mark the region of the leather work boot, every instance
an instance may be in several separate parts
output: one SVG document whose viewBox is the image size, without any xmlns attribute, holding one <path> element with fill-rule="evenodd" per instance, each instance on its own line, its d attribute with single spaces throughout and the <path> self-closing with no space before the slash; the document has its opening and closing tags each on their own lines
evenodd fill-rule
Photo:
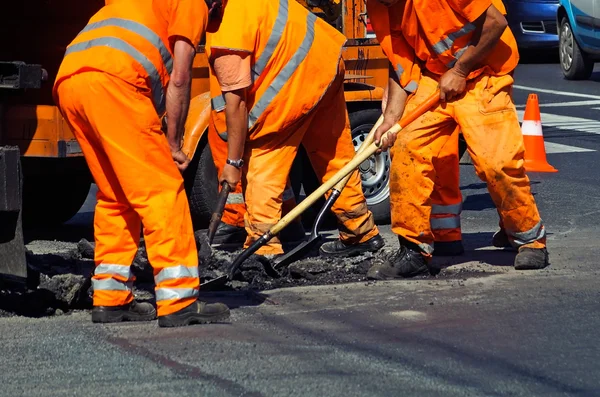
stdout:
<svg viewBox="0 0 600 397">
<path fill-rule="evenodd" d="M 213 244 L 217 245 L 221 245 L 242 246 L 246 239 L 247 234 L 245 229 L 246 228 L 230 225 L 221 221 L 218 227 L 213 238 Z"/>
<path fill-rule="evenodd" d="M 156 319 L 156 310 L 153 305 L 147 302 L 138 302 L 134 300 L 131 303 L 120 306 L 94 306 L 92 310 L 92 322 L 97 323 L 110 323 L 126 321 L 150 321 Z"/>
<path fill-rule="evenodd" d="M 515 270 L 529 270 L 542 269 L 549 266 L 549 256 L 546 248 L 537 248 L 521 247 L 518 252 L 515 258 L 514 264 Z"/>
<path fill-rule="evenodd" d="M 224 303 L 213 303 L 211 304 L 198 300 L 190 305 L 178 311 L 168 315 L 158 317 L 158 325 L 161 327 L 176 327 L 185 326 L 193 324 L 204 324 L 217 322 L 225 320 L 230 317 L 230 310 Z"/>
<path fill-rule="evenodd" d="M 437 275 L 441 270 L 429 265 L 425 257 L 422 255 L 420 250 L 411 247 L 411 244 L 401 244 L 400 249 L 383 258 L 377 258 L 367 273 L 367 278 L 375 280 L 387 280 L 399 278 L 410 278 L 428 272 L 432 275 Z"/>
<path fill-rule="evenodd" d="M 458 256 L 464 254 L 464 248 L 461 240 L 456 241 L 439 241 L 441 242 L 436 241 L 434 244 L 434 249 L 433 256 Z"/>
<path fill-rule="evenodd" d="M 375 252 L 381 249 L 385 245 L 385 241 L 379 233 L 377 235 L 362 243 L 348 245 L 344 243 L 339 239 L 332 242 L 329 242 L 322 244 L 319 250 L 320 255 L 324 257 L 345 256 L 353 256 L 365 253 L 366 252 Z"/>
</svg>

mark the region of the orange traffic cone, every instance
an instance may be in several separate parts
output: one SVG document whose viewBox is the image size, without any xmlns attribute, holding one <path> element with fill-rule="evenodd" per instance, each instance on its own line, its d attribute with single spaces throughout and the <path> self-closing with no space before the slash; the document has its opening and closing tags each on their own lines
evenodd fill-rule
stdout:
<svg viewBox="0 0 600 397">
<path fill-rule="evenodd" d="M 559 172 L 551 165 L 547 161 L 541 122 L 541 117 L 539 108 L 538 97 L 533 93 L 529 95 L 521 127 L 525 146 L 524 167 L 526 171 L 535 172 Z"/>
</svg>

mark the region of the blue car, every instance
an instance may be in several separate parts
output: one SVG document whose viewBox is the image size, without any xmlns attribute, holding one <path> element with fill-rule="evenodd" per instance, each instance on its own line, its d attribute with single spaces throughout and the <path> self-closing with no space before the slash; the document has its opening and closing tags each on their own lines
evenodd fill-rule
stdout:
<svg viewBox="0 0 600 397">
<path fill-rule="evenodd" d="M 600 0 L 560 0 L 556 18 L 559 28 L 559 55 L 561 68 L 566 79 L 571 80 L 588 79 L 591 75 L 596 61 L 600 60 Z"/>
<path fill-rule="evenodd" d="M 556 18 L 556 14 L 559 4 L 559 0 L 504 0 L 507 14 L 506 16 L 509 26 L 515 36 L 519 49 L 558 49 L 558 39 Z"/>
</svg>

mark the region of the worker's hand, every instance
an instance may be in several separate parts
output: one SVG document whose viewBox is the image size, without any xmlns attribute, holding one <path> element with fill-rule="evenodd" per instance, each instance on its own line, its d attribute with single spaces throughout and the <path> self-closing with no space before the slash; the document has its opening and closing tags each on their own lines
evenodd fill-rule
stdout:
<svg viewBox="0 0 600 397">
<path fill-rule="evenodd" d="M 242 174 L 242 170 L 235 167 L 229 164 L 226 164 L 223 169 L 222 173 L 219 177 L 219 184 L 222 184 L 223 181 L 227 181 L 232 191 L 234 191 L 241 179 Z"/>
<path fill-rule="evenodd" d="M 441 103 L 453 100 L 459 96 L 465 91 L 466 87 L 466 77 L 460 72 L 454 68 L 452 68 L 442 75 L 439 83 L 440 95 L 440 99 Z"/>
<path fill-rule="evenodd" d="M 382 135 L 395 125 L 396 121 L 392 120 L 388 118 L 384 118 L 384 120 L 380 127 L 376 130 L 374 140 L 375 144 L 379 146 L 379 148 L 376 153 L 378 154 L 382 152 L 387 150 L 394 145 L 396 139 L 397 133 L 390 133 L 385 136 Z"/>
<path fill-rule="evenodd" d="M 184 172 L 185 170 L 188 166 L 190 162 L 190 161 L 186 154 L 180 149 L 176 150 L 171 150 L 171 154 L 176 166 L 181 171 L 179 172 Z"/>
</svg>

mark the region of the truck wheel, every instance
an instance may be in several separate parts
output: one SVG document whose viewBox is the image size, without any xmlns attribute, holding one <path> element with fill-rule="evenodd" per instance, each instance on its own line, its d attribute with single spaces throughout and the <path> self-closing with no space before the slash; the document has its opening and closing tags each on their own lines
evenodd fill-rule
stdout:
<svg viewBox="0 0 600 397">
<path fill-rule="evenodd" d="M 367 201 L 367 205 L 373 214 L 375 222 L 379 224 L 390 220 L 390 203 L 389 180 L 391 160 L 389 151 L 371 156 L 371 157 L 359 166 L 363 191 Z M 366 109 L 353 112 L 349 114 L 353 145 L 357 151 L 366 137 L 381 115 L 381 110 L 377 109 Z"/>
<path fill-rule="evenodd" d="M 218 193 L 218 177 L 216 168 L 214 165 L 212 154 L 207 139 L 203 138 L 200 143 L 193 159 L 184 173 L 184 183 L 189 203 L 192 220 L 195 230 L 207 228 L 210 221 L 211 214 L 215 207 Z"/>
<path fill-rule="evenodd" d="M 594 62 L 582 51 L 577 42 L 574 35 L 570 24 L 567 17 L 563 17 L 561 21 L 559 35 L 559 55 L 562 72 L 566 79 L 571 80 L 576 80 L 587 79 L 591 76 L 594 66 Z"/>
<path fill-rule="evenodd" d="M 93 180 L 83 157 L 65 158 L 34 158 L 22 157 L 23 169 L 23 225 L 27 228 L 46 227 L 57 226 L 71 219 L 79 210 L 86 200 Z"/>
</svg>

